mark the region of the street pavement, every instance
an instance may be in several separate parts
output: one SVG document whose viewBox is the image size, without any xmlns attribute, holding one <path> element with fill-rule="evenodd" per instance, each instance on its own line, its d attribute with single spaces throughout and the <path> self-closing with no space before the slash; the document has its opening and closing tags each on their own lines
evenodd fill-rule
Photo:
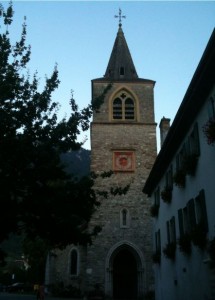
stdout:
<svg viewBox="0 0 215 300">
<path fill-rule="evenodd" d="M 36 295 L 28 294 L 30 295 L 24 294 L 18 294 L 8 293 L 0 292 L 0 300 L 36 300 Z M 68 298 L 58 298 L 49 296 L 45 296 L 45 300 L 74 300 L 76 299 Z"/>
</svg>

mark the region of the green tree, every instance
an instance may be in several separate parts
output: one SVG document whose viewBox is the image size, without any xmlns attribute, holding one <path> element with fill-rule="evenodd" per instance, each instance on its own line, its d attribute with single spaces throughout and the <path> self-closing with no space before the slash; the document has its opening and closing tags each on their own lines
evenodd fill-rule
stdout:
<svg viewBox="0 0 215 300">
<path fill-rule="evenodd" d="M 83 143 L 76 142 L 80 131 L 88 130 L 92 109 L 91 105 L 80 111 L 72 96 L 70 100 L 71 112 L 69 118 L 58 121 L 58 103 L 52 101 L 53 92 L 58 88 L 59 83 L 57 66 L 55 66 L 52 75 L 46 81 L 42 92 L 38 91 L 39 84 L 36 71 L 31 78 L 27 69 L 32 47 L 26 45 L 26 25 L 25 20 L 22 26 L 21 38 L 15 44 L 11 44 L 9 28 L 13 20 L 13 9 L 12 2 L 9 2 L 7 10 L 0 4 L 0 118 L 1 122 L 0 131 L 0 201 L 1 205 L 0 214 L 0 242 L 6 240 L 10 233 L 23 234 L 27 239 L 31 240 L 38 237 L 47 242 L 50 248 L 59 247 L 64 247 L 70 243 L 90 243 L 92 235 L 96 234 L 97 228 L 92 232 L 85 230 L 92 214 L 98 205 L 93 187 L 93 179 L 88 177 L 78 180 L 65 173 L 60 157 L 61 152 L 79 150 Z M 4 256 L 0 252 L 0 259 Z"/>
<path fill-rule="evenodd" d="M 25 272 L 27 275 L 28 282 L 32 282 L 37 283 L 44 282 L 45 271 L 44 273 L 46 262 L 47 254 L 48 250 L 47 245 L 42 239 L 38 238 L 34 239 L 36 240 L 32 240 L 26 239 L 24 240 L 22 248 L 23 252 L 23 256 L 26 260 L 27 264 L 25 270 Z"/>
</svg>

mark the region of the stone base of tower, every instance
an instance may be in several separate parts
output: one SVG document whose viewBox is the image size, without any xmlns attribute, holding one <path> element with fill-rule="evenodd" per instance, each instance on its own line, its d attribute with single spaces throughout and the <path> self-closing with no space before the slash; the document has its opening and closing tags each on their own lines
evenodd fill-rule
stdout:
<svg viewBox="0 0 215 300">
<path fill-rule="evenodd" d="M 94 267 L 88 267 L 76 276 L 69 276 L 63 266 L 62 256 L 68 256 L 64 253 L 61 253 L 61 258 L 55 258 L 55 271 L 57 276 L 50 281 L 50 277 L 47 277 L 46 283 L 50 288 L 50 292 L 53 288 L 51 287 L 62 286 L 66 289 L 71 287 L 76 288 L 81 291 L 81 296 L 90 299 L 138 299 L 144 299 L 144 295 L 153 288 L 153 278 L 151 261 L 148 261 L 138 246 L 133 243 L 126 240 L 122 240 L 111 247 L 104 259 L 98 260 Z M 81 264 L 78 268 L 82 269 Z M 77 298 L 75 294 L 73 298 Z"/>
<path fill-rule="evenodd" d="M 110 201 L 106 201 L 94 215 L 91 221 L 91 225 L 101 225 L 102 230 L 94 240 L 92 245 L 87 247 L 69 245 L 64 251 L 57 251 L 55 256 L 51 260 L 52 265 L 50 269 L 56 275 L 51 277 L 53 282 L 45 282 L 47 283 L 58 284 L 63 283 L 65 287 L 71 285 L 81 291 L 82 295 L 89 297 L 93 295 L 102 296 L 106 299 L 144 299 L 144 295 L 152 289 L 154 282 L 153 278 L 152 259 L 151 217 L 149 215 L 149 204 L 143 196 L 136 197 L 136 203 L 132 200 L 130 206 L 128 200 L 131 196 L 132 191 L 125 196 L 121 196 L 116 199 L 114 210 Z M 129 212 L 129 219 L 128 226 L 123 227 L 121 221 L 120 213 L 122 207 L 125 207 L 125 203 L 127 203 L 126 207 Z M 73 250 L 77 251 L 77 274 L 71 274 L 71 256 Z M 122 203 L 117 205 L 116 203 Z"/>
</svg>

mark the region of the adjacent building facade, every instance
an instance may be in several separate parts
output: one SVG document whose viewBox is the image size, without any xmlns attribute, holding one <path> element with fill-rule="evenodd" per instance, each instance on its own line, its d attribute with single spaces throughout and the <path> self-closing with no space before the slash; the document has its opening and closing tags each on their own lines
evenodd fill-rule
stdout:
<svg viewBox="0 0 215 300">
<path fill-rule="evenodd" d="M 153 232 L 153 253 L 155 282 L 156 300 L 191 300 L 215 299 L 215 169 L 215 32 L 214 30 L 204 52 L 173 122 L 166 135 L 169 119 L 161 119 L 161 128 L 162 146 L 157 158 L 143 189 L 144 193 L 150 197 L 151 205 L 151 213 L 154 219 Z"/>
<path fill-rule="evenodd" d="M 47 283 L 51 284 L 61 282 L 65 285 L 73 285 L 88 293 L 94 289 L 99 289 L 106 297 L 118 299 L 132 299 L 143 298 L 146 293 L 154 288 L 154 279 L 151 254 L 152 244 L 152 219 L 150 215 L 150 200 L 142 193 L 142 188 L 148 176 L 157 155 L 156 146 L 156 124 L 154 118 L 154 81 L 138 77 L 120 22 L 119 27 L 112 51 L 104 77 L 92 80 L 92 98 L 94 102 L 102 95 L 104 96 L 102 104 L 94 112 L 91 127 L 91 170 L 98 175 L 111 171 L 113 174 L 109 177 L 96 179 L 95 190 L 108 191 L 108 198 L 101 194 L 98 200 L 102 203 L 94 214 L 89 225 L 89 229 L 95 225 L 99 225 L 102 229 L 91 245 L 86 247 L 70 246 L 62 252 L 58 251 L 55 256 L 50 256 L 47 268 Z M 112 192 L 122 190 L 126 187 L 130 187 L 126 193 L 116 193 Z"/>
</svg>

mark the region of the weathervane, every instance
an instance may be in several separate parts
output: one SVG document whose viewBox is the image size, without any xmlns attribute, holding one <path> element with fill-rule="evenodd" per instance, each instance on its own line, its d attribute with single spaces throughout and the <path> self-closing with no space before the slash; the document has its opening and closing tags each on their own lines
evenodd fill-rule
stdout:
<svg viewBox="0 0 215 300">
<path fill-rule="evenodd" d="M 113 17 L 118 18 L 119 18 L 119 27 L 123 26 L 122 25 L 122 24 L 121 21 L 122 23 L 122 18 L 126 18 L 126 16 L 122 15 L 121 14 L 121 10 L 119 7 L 119 15 L 116 15 Z"/>
</svg>

